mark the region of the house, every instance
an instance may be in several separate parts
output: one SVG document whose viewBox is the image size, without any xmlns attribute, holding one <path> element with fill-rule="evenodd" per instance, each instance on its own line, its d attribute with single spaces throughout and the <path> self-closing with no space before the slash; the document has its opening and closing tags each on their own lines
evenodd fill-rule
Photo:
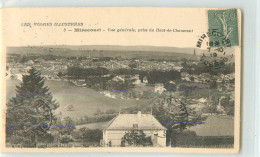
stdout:
<svg viewBox="0 0 260 157">
<path fill-rule="evenodd" d="M 132 80 L 134 80 L 133 84 L 138 85 L 142 84 L 141 83 L 141 80 L 139 79 L 139 75 L 134 75 L 136 76 L 132 77 Z"/>
<path fill-rule="evenodd" d="M 116 81 L 124 81 L 126 80 L 122 77 L 120 76 L 116 76 L 111 80 Z"/>
<path fill-rule="evenodd" d="M 25 65 L 29 65 L 30 66 L 34 64 L 34 61 L 30 60 L 26 62 Z"/>
<path fill-rule="evenodd" d="M 147 84 L 148 82 L 147 76 L 146 75 L 143 79 L 143 83 Z"/>
<path fill-rule="evenodd" d="M 154 92 L 157 93 L 161 94 L 165 91 L 167 90 L 165 89 L 163 84 L 156 84 L 154 88 Z"/>
<path fill-rule="evenodd" d="M 166 128 L 162 126 L 159 122 L 153 115 L 149 114 L 142 114 L 140 111 L 136 114 L 120 114 L 113 119 L 107 123 L 106 127 L 103 130 L 103 136 L 102 145 L 106 147 L 110 146 L 115 147 L 120 147 L 122 138 L 125 134 L 125 133 L 134 129 L 141 130 L 147 135 L 145 136 L 151 136 L 152 141 L 154 147 L 166 147 Z"/>
</svg>

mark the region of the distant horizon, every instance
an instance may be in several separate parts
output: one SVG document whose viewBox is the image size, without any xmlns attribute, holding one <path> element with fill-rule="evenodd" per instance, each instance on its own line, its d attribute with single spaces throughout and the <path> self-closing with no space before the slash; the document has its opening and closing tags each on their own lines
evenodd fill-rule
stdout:
<svg viewBox="0 0 260 157">
<path fill-rule="evenodd" d="M 194 48 L 190 47 L 184 48 L 173 47 L 165 46 L 152 46 L 140 45 L 132 46 L 112 45 L 39 45 L 37 46 L 15 46 L 7 47 L 6 53 L 9 54 L 15 54 L 24 53 L 26 52 L 21 52 L 17 49 L 27 49 L 26 53 L 38 53 L 36 52 L 30 52 L 35 49 L 42 52 L 49 51 L 53 49 L 59 50 L 63 50 L 84 51 L 88 50 L 89 51 L 102 51 L 105 53 L 109 51 L 113 51 L 117 52 L 119 51 L 124 52 L 128 51 L 137 52 L 155 52 L 168 53 L 177 54 L 175 53 L 182 54 L 188 54 L 193 55 L 195 50 L 196 55 L 200 55 L 204 53 L 208 52 L 208 50 L 206 50 L 198 48 Z M 226 52 L 231 55 L 234 54 L 234 48 L 230 47 L 232 48 L 226 48 Z"/>
<path fill-rule="evenodd" d="M 205 51 L 204 49 L 195 48 L 191 47 L 177 47 L 163 46 L 159 46 L 141 45 L 130 46 L 118 45 L 36 45 L 32 46 L 28 45 L 29 46 L 8 46 L 7 49 L 8 49 L 11 48 L 50 48 L 61 49 L 80 50 L 91 50 L 96 51 L 94 50 L 112 51 L 110 50 L 117 51 L 147 51 L 164 52 L 182 53 L 184 53 L 193 54 L 194 50 Z M 8 51 L 9 50 L 7 50 L 7 53 L 12 53 Z M 177 49 L 177 52 L 172 52 L 175 51 L 176 51 Z"/>
</svg>

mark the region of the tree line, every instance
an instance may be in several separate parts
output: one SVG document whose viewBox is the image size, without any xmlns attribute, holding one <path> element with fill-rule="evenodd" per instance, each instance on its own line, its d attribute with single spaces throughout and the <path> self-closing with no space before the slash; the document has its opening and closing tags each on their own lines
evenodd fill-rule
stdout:
<svg viewBox="0 0 260 157">
<path fill-rule="evenodd" d="M 159 83 L 163 83 L 168 82 L 172 80 L 177 80 L 181 79 L 181 74 L 179 71 L 173 70 L 166 71 L 154 70 L 148 71 L 144 70 L 132 69 L 122 68 L 114 70 L 110 70 L 106 68 L 102 67 L 92 68 L 84 68 L 78 67 L 72 66 L 74 67 L 68 67 L 67 72 L 68 77 L 77 79 L 81 78 L 96 77 L 101 77 L 105 75 L 110 74 L 111 76 L 126 75 L 131 76 L 135 75 L 139 75 L 139 79 L 143 82 L 144 77 L 147 77 L 148 82 L 152 84 Z"/>
</svg>

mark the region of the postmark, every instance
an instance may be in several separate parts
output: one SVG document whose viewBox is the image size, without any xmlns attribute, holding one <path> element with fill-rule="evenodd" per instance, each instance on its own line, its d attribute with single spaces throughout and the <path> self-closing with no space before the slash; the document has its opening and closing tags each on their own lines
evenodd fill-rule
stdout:
<svg viewBox="0 0 260 157">
<path fill-rule="evenodd" d="M 208 32 L 201 35 L 198 40 L 195 47 L 200 48 L 205 45 L 207 49 L 204 53 L 203 51 L 201 58 L 200 56 L 200 61 L 204 63 L 205 66 L 209 66 L 212 69 L 218 69 L 222 67 L 230 58 L 233 58 L 233 55 L 227 54 L 227 51 L 230 47 L 231 49 L 231 43 L 229 39 L 224 39 L 220 41 L 214 41 L 216 42 L 210 41 L 210 36 L 215 36 L 217 31 L 215 30 L 210 31 L 210 29 Z M 221 46 L 220 47 L 220 43 L 225 44 Z"/>
</svg>

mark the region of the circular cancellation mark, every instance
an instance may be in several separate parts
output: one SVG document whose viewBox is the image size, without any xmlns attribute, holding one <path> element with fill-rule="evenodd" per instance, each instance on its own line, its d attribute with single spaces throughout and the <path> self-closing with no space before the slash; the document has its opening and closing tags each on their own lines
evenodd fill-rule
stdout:
<svg viewBox="0 0 260 157">
<path fill-rule="evenodd" d="M 196 44 L 197 49 L 198 48 L 201 48 L 203 44 L 206 44 L 207 50 L 205 50 L 200 58 L 200 61 L 204 63 L 204 65 L 208 66 L 213 69 L 218 69 L 222 67 L 228 60 L 226 53 L 227 48 L 231 48 L 231 43 L 229 39 L 224 37 L 223 36 L 217 29 L 213 29 L 213 30 L 201 35 L 198 40 Z M 210 36 L 217 36 L 219 37 L 218 40 L 212 41 L 211 39 L 210 41 Z M 232 59 L 233 55 L 233 53 L 231 56 Z"/>
</svg>

